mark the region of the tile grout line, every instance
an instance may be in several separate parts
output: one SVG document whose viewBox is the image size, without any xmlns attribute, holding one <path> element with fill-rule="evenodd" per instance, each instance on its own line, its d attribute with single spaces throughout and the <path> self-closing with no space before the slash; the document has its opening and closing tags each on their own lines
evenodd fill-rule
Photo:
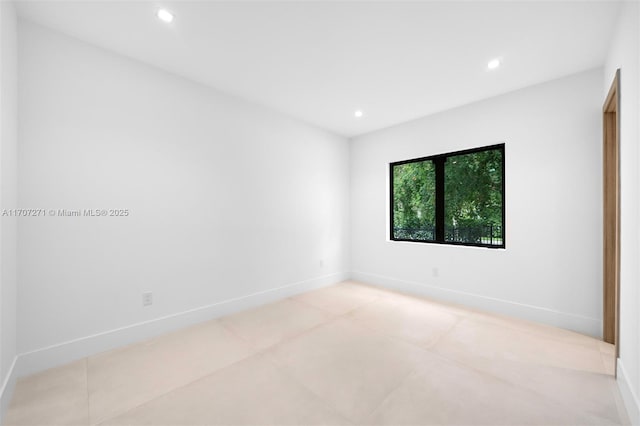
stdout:
<svg viewBox="0 0 640 426">
<path fill-rule="evenodd" d="M 306 334 L 320 327 L 334 322 L 341 317 L 349 313 L 357 308 L 351 310 L 344 314 L 337 315 L 329 313 L 316 307 L 310 305 L 301 301 L 297 301 L 299 302 L 330 315 L 327 321 L 323 322 L 301 332 L 286 338 L 265 348 L 257 348 L 245 339 L 240 336 L 222 321 L 225 317 L 218 318 L 213 320 L 234 336 L 243 342 L 249 344 L 250 348 L 256 351 L 226 366 L 220 368 L 210 373 L 196 379 L 188 383 L 181 385 L 125 411 L 116 415 L 103 419 L 97 424 L 99 425 L 123 415 L 133 410 L 143 406 L 176 390 L 183 388 L 217 373 L 222 370 L 232 366 L 238 363 L 254 356 L 259 356 L 264 357 L 276 346 Z M 156 338 L 162 337 L 158 335 Z M 253 309 L 260 309 L 258 307 Z M 325 403 L 326 401 L 322 399 Z"/>
<path fill-rule="evenodd" d="M 278 372 L 282 374 L 294 383 L 304 389 L 320 401 L 323 402 L 321 403 L 351 424 L 355 426 L 358 423 L 355 423 L 330 402 L 300 381 L 283 366 L 278 364 L 276 360 L 270 354 L 265 354 L 265 359 L 266 357 L 268 363 L 272 365 Z"/>
<path fill-rule="evenodd" d="M 314 310 L 327 316 L 322 322 L 285 337 L 281 340 L 262 348 L 258 348 L 245 338 L 241 336 L 227 324 L 224 321 L 225 316 L 217 319 L 221 325 L 235 336 L 239 338 L 253 348 L 257 350 L 257 353 L 264 353 L 272 349 L 273 347 L 302 336 L 322 326 L 333 322 L 336 320 L 347 316 L 356 310 L 364 306 L 378 301 L 384 297 L 382 296 L 377 296 L 372 299 L 357 306 L 343 313 L 337 314 L 313 305 L 302 300 L 295 299 L 296 296 L 292 296 L 281 300 L 288 300 L 305 307 Z M 253 309 L 261 309 L 257 307 Z"/>
<path fill-rule="evenodd" d="M 223 321 L 222 321 L 224 317 L 222 317 L 215 320 L 216 321 L 217 321 L 222 328 L 228 332 L 234 337 L 238 339 L 245 344 L 251 349 L 256 350 L 255 354 L 256 353 L 260 353 L 259 352 L 258 348 L 254 347 L 247 339 L 241 336 L 227 324 Z"/>
<path fill-rule="evenodd" d="M 320 327 L 328 324 L 334 321 L 337 318 L 330 316 L 323 321 L 308 328 L 304 329 L 289 336 L 284 337 L 282 340 L 273 343 L 265 347 L 261 348 L 254 346 L 250 341 L 245 338 L 241 336 L 228 325 L 221 321 L 221 325 L 231 332 L 232 334 L 240 339 L 254 349 L 256 354 L 264 354 L 266 353 L 275 347 L 288 341 L 302 336 Z M 325 314 L 326 312 L 315 308 Z M 218 319 L 221 320 L 225 317 Z"/>
<path fill-rule="evenodd" d="M 95 423 L 96 426 L 99 426 L 110 420 L 115 419 L 136 409 L 148 404 L 179 389 L 183 388 L 214 375 L 223 370 L 233 366 L 254 356 L 263 356 L 262 352 L 257 350 L 254 352 L 251 350 L 257 349 L 248 344 L 246 348 L 250 350 L 248 354 L 229 364 L 218 368 L 195 379 L 186 383 L 177 386 L 159 395 L 137 405 L 118 414 L 101 419 L 99 423 Z M 202 323 L 215 322 L 225 330 L 230 333 L 244 344 L 247 344 L 248 342 L 224 325 L 220 320 L 220 318 L 209 320 Z M 159 338 L 163 336 L 158 336 L 155 338 Z"/>
<path fill-rule="evenodd" d="M 352 313 L 367 306 L 369 306 L 389 298 L 381 295 L 373 298 L 341 314 L 331 314 L 336 316 L 325 324 L 321 324 L 311 328 L 295 336 L 298 337 L 314 330 L 324 325 L 341 320 L 346 320 L 364 328 L 381 336 L 407 344 L 416 349 L 432 353 L 430 350 L 411 341 L 406 340 L 403 338 L 366 325 L 351 318 Z M 418 366 L 411 370 L 401 379 L 397 385 L 391 389 L 382 399 L 380 403 L 360 419 L 355 421 L 355 424 L 363 424 L 362 421 L 372 415 L 376 410 L 380 408 L 385 401 L 411 377 L 418 373 Z M 289 377 L 296 383 L 306 389 L 342 416 L 345 417 L 332 403 L 316 393 L 285 370 L 283 370 L 284 366 L 279 365 L 277 362 L 269 357 L 270 361 L 283 373 Z M 447 333 L 463 319 L 459 316 L 448 311 L 444 311 L 450 313 L 456 317 L 456 322 L 444 333 Z M 298 301 L 302 303 L 315 308 L 314 306 L 301 300 Z M 285 339 L 277 344 L 273 345 L 271 348 L 284 343 Z M 289 338 L 285 340 L 292 340 L 294 337 Z M 350 423 L 353 420 L 349 419 Z"/>
<path fill-rule="evenodd" d="M 354 311 L 383 300 L 387 298 L 383 296 L 377 296 L 359 305 L 340 314 L 336 314 L 312 305 L 302 300 L 296 300 L 300 303 L 318 310 L 320 310 L 332 316 L 324 323 L 319 324 L 293 336 L 291 336 L 271 346 L 264 352 L 271 364 L 295 383 L 305 389 L 350 423 L 355 425 L 362 424 L 360 421 L 366 418 L 378 408 L 378 405 L 369 413 L 359 420 L 354 420 L 348 417 L 343 413 L 329 401 L 311 389 L 286 370 L 284 366 L 280 365 L 268 352 L 273 352 L 274 348 L 289 341 L 307 334 L 323 326 L 342 320 L 348 320 L 351 322 L 356 322 L 348 318 Z M 384 397 L 381 403 L 385 401 L 387 397 L 403 384 L 405 380 L 417 370 L 417 367 L 410 371 L 402 378 L 397 386 L 390 390 L 388 394 Z M 362 327 L 386 337 L 389 337 L 378 330 L 374 330 L 368 327 Z M 422 348 L 412 345 L 420 349 Z"/>
<path fill-rule="evenodd" d="M 369 330 L 380 334 L 393 340 L 396 340 L 413 346 L 420 349 L 429 350 L 439 342 L 443 338 L 453 330 L 459 323 L 465 319 L 457 314 L 449 313 L 457 318 L 455 322 L 439 335 L 434 342 L 428 345 L 424 344 L 424 345 L 410 339 L 406 338 L 385 330 L 368 325 L 364 321 L 360 321 L 354 318 L 345 318 Z"/>
<path fill-rule="evenodd" d="M 503 327 L 519 333 L 534 337 L 560 341 L 585 350 L 594 351 L 594 349 L 582 344 L 571 342 L 565 342 L 561 339 L 543 335 L 533 332 L 528 332 L 517 327 L 510 327 L 506 325 L 496 324 L 480 317 L 459 315 L 438 306 L 435 307 L 453 315 L 457 318 L 456 322 L 437 338 L 435 342 L 427 347 L 407 339 L 362 323 L 353 319 L 351 320 L 372 331 L 380 333 L 388 337 L 411 345 L 415 347 L 426 351 L 440 358 L 476 372 L 479 374 L 485 374 L 503 383 L 535 394 L 544 398 L 544 399 L 572 410 L 574 409 L 565 403 L 552 398 L 548 398 L 546 395 L 516 383 L 511 382 L 490 372 L 482 370 L 474 366 L 432 350 L 445 336 L 449 334 L 462 322 L 466 320 L 472 323 L 476 321 L 482 323 L 501 328 Z M 599 347 L 595 347 L 603 362 L 602 352 Z M 396 390 L 402 385 L 397 386 L 385 398 L 383 402 Z M 428 302 L 438 305 L 440 304 L 434 301 L 428 300 Z M 408 376 L 404 378 L 402 383 L 408 379 Z M 414 373 L 419 369 L 417 368 L 411 372 Z M 368 414 L 370 415 L 374 414 L 375 410 Z M 362 307 L 362 306 L 351 311 L 352 312 Z M 585 414 L 591 415 L 589 412 Z M 381 405 L 376 408 L 377 410 Z"/>
<path fill-rule="evenodd" d="M 466 369 L 471 370 L 479 374 L 488 376 L 511 387 L 517 388 L 533 394 L 545 400 L 566 408 L 574 412 L 580 412 L 566 403 L 555 398 L 551 398 L 537 390 L 532 389 L 518 383 L 515 383 L 497 375 L 490 371 L 486 371 L 474 365 L 468 363 L 463 360 L 460 360 L 441 353 L 428 350 L 441 359 L 446 360 Z M 583 371 L 577 370 L 570 370 L 568 371 L 573 371 L 577 373 L 584 373 Z M 584 413 L 590 416 L 596 416 L 598 415 L 586 412 Z M 564 368 L 551 366 L 549 367 L 565 370 Z M 586 372 L 590 374 L 599 374 L 601 373 Z M 525 366 L 532 363 L 525 363 L 521 363 Z M 534 363 L 533 363 L 533 365 L 539 365 Z"/>
<path fill-rule="evenodd" d="M 574 345 L 587 346 L 595 346 L 595 350 L 600 350 L 598 344 L 601 340 L 598 338 L 571 330 L 547 324 L 501 314 L 494 313 L 487 311 L 478 310 L 474 308 L 468 308 L 470 314 L 466 317 L 472 320 L 495 326 L 503 327 L 523 333 L 531 336 L 544 338 Z M 529 328 L 529 327 L 536 328 L 552 331 L 558 331 L 584 339 L 588 340 L 588 342 L 578 343 L 573 341 L 569 342 L 565 338 L 553 335 L 546 334 Z M 506 324 L 498 324 L 496 321 L 504 322 Z M 519 323 L 529 326 L 527 327 L 520 326 Z"/>
<path fill-rule="evenodd" d="M 244 338 L 240 336 L 221 320 L 225 317 L 221 317 L 213 320 L 226 330 L 230 332 L 234 337 L 249 345 L 249 348 L 256 351 L 230 364 L 220 368 L 194 380 L 176 387 L 136 406 L 116 415 L 103 419 L 97 424 L 98 426 L 107 421 L 114 419 L 134 410 L 150 403 L 177 390 L 188 386 L 215 374 L 223 370 L 254 356 L 268 357 L 267 352 L 271 351 L 276 346 L 282 344 L 288 340 L 292 340 L 305 334 L 315 329 L 335 321 L 339 317 L 329 317 L 327 321 L 316 325 L 297 334 L 286 338 L 281 341 L 269 346 L 266 348 L 257 348 L 251 344 Z M 326 403 L 324 399 L 321 400 Z"/>
<path fill-rule="evenodd" d="M 100 422 L 95 424 L 97 426 L 101 425 L 108 421 L 115 419 L 136 409 L 144 406 L 156 400 L 183 388 L 205 379 L 248 359 L 255 356 L 264 356 L 259 353 L 253 353 L 237 360 L 225 366 L 219 368 L 187 383 L 177 386 L 153 398 L 139 404 L 118 414 L 100 420 Z"/>
<path fill-rule="evenodd" d="M 307 303 L 303 301 L 296 301 L 303 304 L 308 307 L 311 307 L 317 310 L 321 311 L 329 316 L 326 321 L 315 325 L 285 338 L 280 341 L 273 344 L 265 348 L 260 352 L 265 353 L 270 350 L 277 346 L 289 341 L 303 336 L 321 327 L 335 322 L 341 319 L 349 319 L 345 318 L 354 311 L 368 304 L 371 304 L 378 301 L 376 297 L 376 300 L 371 300 L 366 302 L 361 305 L 340 314 L 331 313 L 326 310 L 321 309 Z"/>
<path fill-rule="evenodd" d="M 396 335 L 380 330 L 362 324 L 364 328 L 373 331 L 393 340 L 399 341 L 409 345 L 416 349 L 427 352 L 430 354 L 442 359 L 448 360 L 430 349 L 441 339 L 455 328 L 465 318 L 451 312 L 446 312 L 456 316 L 456 321 L 443 334 L 438 337 L 436 341 L 428 347 L 417 344 L 417 343 Z M 419 367 L 415 367 L 405 375 L 399 383 L 386 394 L 379 404 L 370 411 L 367 415 L 363 416 L 363 420 L 368 419 L 378 411 L 391 396 L 407 382 L 411 378 L 420 374 Z M 359 422 L 357 424 L 366 425 L 366 423 Z"/>
<path fill-rule="evenodd" d="M 411 378 L 420 374 L 418 371 L 418 367 L 416 367 L 404 376 L 399 383 L 384 396 L 379 404 L 375 407 L 365 416 L 363 416 L 363 421 L 370 418 L 384 405 L 387 400 Z M 357 425 L 367 426 L 368 424 L 361 421 Z"/>
</svg>

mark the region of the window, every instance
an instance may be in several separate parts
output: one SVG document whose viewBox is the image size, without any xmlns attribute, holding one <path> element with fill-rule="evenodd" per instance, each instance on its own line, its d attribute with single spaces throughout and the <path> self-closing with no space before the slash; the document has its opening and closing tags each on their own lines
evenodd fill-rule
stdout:
<svg viewBox="0 0 640 426">
<path fill-rule="evenodd" d="M 504 200 L 505 185 L 504 180 L 504 143 L 480 148 L 397 162 L 390 164 L 391 212 L 391 240 L 501 248 L 505 247 L 504 221 L 505 217 Z"/>
</svg>

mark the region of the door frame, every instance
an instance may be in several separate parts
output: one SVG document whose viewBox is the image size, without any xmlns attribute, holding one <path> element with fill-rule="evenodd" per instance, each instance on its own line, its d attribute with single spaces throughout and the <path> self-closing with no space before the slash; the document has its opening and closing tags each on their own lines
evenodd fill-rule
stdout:
<svg viewBox="0 0 640 426">
<path fill-rule="evenodd" d="M 620 255 L 620 128 L 620 68 L 616 73 L 603 106 L 603 341 L 615 344 L 615 352 L 616 364 L 619 354 L 619 307 Z"/>
</svg>

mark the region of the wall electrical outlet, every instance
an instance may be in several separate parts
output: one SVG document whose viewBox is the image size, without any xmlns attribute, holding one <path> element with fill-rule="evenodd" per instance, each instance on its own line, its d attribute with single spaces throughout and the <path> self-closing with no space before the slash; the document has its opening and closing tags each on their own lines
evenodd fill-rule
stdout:
<svg viewBox="0 0 640 426">
<path fill-rule="evenodd" d="M 142 294 L 142 302 L 143 306 L 151 306 L 153 303 L 153 296 L 152 292 L 146 292 Z"/>
</svg>

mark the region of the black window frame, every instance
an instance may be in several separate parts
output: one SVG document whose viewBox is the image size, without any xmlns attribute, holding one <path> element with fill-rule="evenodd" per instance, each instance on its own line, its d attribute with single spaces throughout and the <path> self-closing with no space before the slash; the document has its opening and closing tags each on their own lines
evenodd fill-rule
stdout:
<svg viewBox="0 0 640 426">
<path fill-rule="evenodd" d="M 505 143 L 491 145 L 435 155 L 389 163 L 389 173 L 390 183 L 389 187 L 390 205 L 390 241 L 411 242 L 460 246 L 466 246 L 499 249 L 506 249 L 506 194 L 505 171 Z M 445 164 L 448 158 L 456 156 L 476 153 L 498 149 L 501 153 L 502 165 L 501 187 L 502 197 L 502 244 L 492 244 L 451 241 L 445 241 Z M 398 238 L 394 237 L 394 167 L 397 166 L 424 161 L 432 161 L 435 167 L 435 174 L 436 178 L 435 187 L 435 192 L 436 205 L 435 210 L 436 216 L 435 225 L 435 240 L 429 240 Z"/>
</svg>

